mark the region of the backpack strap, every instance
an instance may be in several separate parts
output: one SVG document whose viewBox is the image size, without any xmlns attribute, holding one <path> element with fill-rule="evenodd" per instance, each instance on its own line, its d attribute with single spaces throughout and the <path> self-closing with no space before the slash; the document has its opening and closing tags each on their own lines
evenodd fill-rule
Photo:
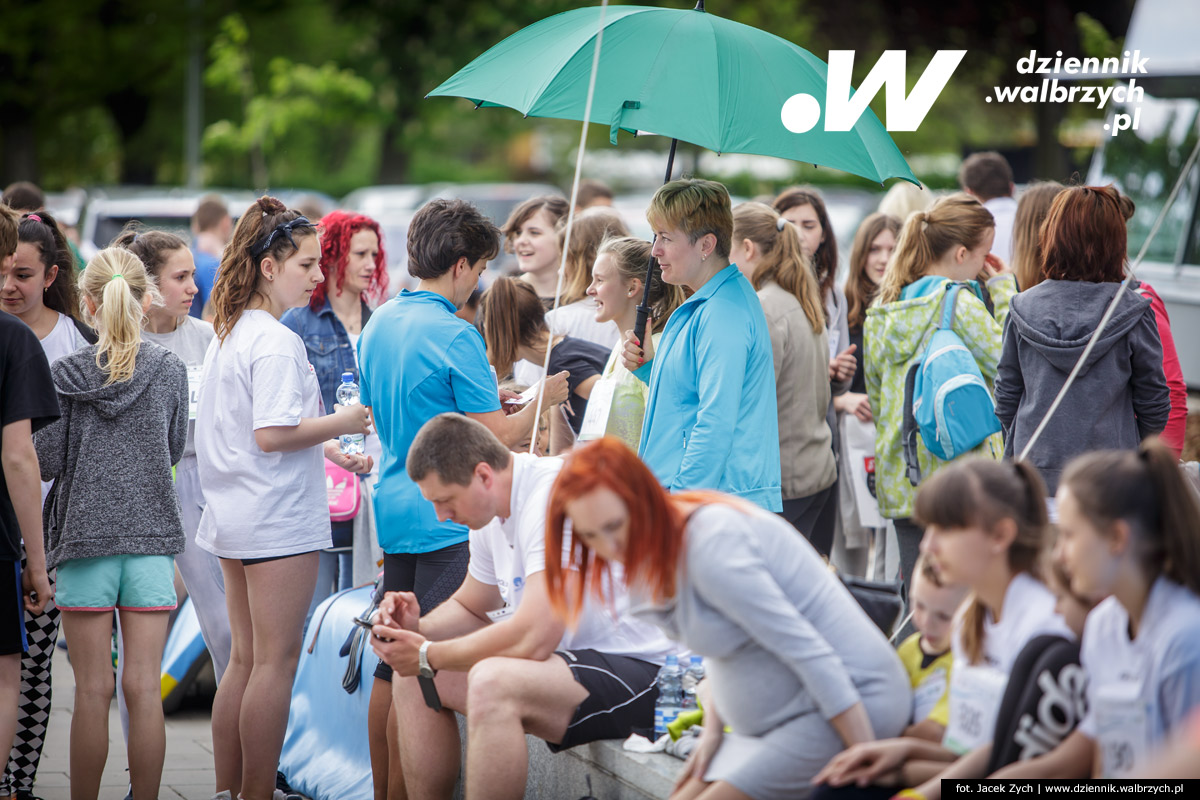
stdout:
<svg viewBox="0 0 1200 800">
<path fill-rule="evenodd" d="M 949 330 L 952 328 L 956 310 L 957 299 L 959 292 L 963 289 L 964 284 L 956 282 L 951 282 L 946 285 L 946 293 L 943 298 L 942 308 L 940 314 L 941 318 L 940 329 L 945 330 Z"/>
<path fill-rule="evenodd" d="M 97 344 L 99 338 L 97 332 L 89 326 L 72 316 L 71 320 L 78 332 L 89 345 Z"/>
<path fill-rule="evenodd" d="M 918 444 L 919 428 L 915 418 L 915 411 L 914 407 L 916 378 L 922 366 L 922 361 L 918 361 L 911 366 L 906 375 L 905 382 L 902 424 L 902 446 L 907 476 L 912 486 L 917 487 L 920 483 L 922 478 L 920 465 Z"/>
</svg>

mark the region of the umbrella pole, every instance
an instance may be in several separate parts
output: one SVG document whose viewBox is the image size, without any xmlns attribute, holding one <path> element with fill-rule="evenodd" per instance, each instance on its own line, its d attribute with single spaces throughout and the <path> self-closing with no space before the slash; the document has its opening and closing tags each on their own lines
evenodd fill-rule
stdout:
<svg viewBox="0 0 1200 800">
<path fill-rule="evenodd" d="M 640 344 L 643 340 L 646 332 L 647 321 L 650 311 L 650 294 L 653 277 L 655 259 L 652 255 L 648 261 L 644 284 L 642 302 L 636 308 L 636 319 L 634 331 L 635 337 Z M 678 140 L 673 138 L 671 142 L 666 170 L 664 178 L 664 184 L 668 183 L 671 179 Z"/>
</svg>

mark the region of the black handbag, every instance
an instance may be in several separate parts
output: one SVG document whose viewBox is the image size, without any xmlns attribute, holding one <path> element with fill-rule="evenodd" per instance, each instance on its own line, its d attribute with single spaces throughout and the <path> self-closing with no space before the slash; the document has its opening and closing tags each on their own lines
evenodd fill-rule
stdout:
<svg viewBox="0 0 1200 800">
<path fill-rule="evenodd" d="M 839 578 L 873 623 L 890 639 L 897 627 L 907 606 L 906 589 L 903 580 L 892 583 L 873 581 L 858 577 L 839 574 Z"/>
</svg>

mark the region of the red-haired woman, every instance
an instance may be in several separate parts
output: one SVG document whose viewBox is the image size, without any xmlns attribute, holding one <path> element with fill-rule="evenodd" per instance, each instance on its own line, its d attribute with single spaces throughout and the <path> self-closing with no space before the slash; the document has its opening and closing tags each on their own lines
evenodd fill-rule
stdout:
<svg viewBox="0 0 1200 800">
<path fill-rule="evenodd" d="M 1172 407 L 1163 369 L 1163 350 L 1150 299 L 1124 288 L 1126 249 L 1126 222 L 1119 192 L 1110 187 L 1073 187 L 1058 194 L 1040 231 L 1043 282 L 1013 297 L 995 384 L 996 412 L 1004 428 L 1006 455 L 1020 454 L 1058 394 L 1115 295 L 1122 292 L 1116 308 L 1073 386 L 1028 456 L 1053 493 L 1064 465 L 1080 453 L 1104 449 L 1136 449 L 1143 438 L 1163 431 Z"/>
<path fill-rule="evenodd" d="M 907 722 L 909 683 L 895 651 L 809 544 L 786 521 L 747 502 L 715 492 L 666 493 L 647 467 L 617 439 L 606 436 L 571 453 L 555 483 L 548 511 L 547 550 L 561 547 L 568 518 L 574 540 L 567 569 L 556 560 L 547 561 L 547 579 L 553 603 L 568 619 L 578 615 L 585 591 L 604 595 L 608 575 L 624 575 L 633 613 L 658 625 L 667 636 L 705 657 L 714 697 L 705 707 L 705 729 L 671 800 L 770 800 L 802 796 L 825 761 L 850 744 L 898 735 Z M 610 574 L 612 561 L 624 566 Z"/>
<path fill-rule="evenodd" d="M 345 211 L 333 211 L 321 220 L 321 249 L 320 266 L 325 280 L 314 291 L 308 305 L 287 311 L 279 320 L 300 336 L 317 377 L 326 414 L 333 412 L 336 391 L 345 372 L 351 372 L 358 383 L 357 345 L 359 337 L 375 305 L 386 295 L 388 280 L 381 232 L 378 223 L 370 217 Z M 353 524 L 352 520 L 332 523 L 332 548 L 321 553 L 317 585 L 310 613 L 332 591 L 348 588 L 352 585 L 352 554 Z M 379 463 L 381 455 L 377 436 L 371 435 L 366 438 L 366 452 Z"/>
</svg>

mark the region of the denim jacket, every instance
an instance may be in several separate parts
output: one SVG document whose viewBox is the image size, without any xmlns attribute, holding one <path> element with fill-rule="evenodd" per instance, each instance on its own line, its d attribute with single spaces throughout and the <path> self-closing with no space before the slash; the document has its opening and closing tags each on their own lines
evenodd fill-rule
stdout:
<svg viewBox="0 0 1200 800">
<path fill-rule="evenodd" d="M 309 360 L 316 373 L 326 413 L 332 413 L 337 389 L 341 382 L 341 375 L 345 372 L 352 372 L 359 381 L 359 373 L 352 344 L 345 328 L 334 312 L 327 298 L 321 309 L 315 312 L 308 306 L 288 310 L 279 321 L 300 336 L 305 346 Z M 362 327 L 366 325 L 371 313 L 367 304 L 362 302 Z"/>
</svg>

